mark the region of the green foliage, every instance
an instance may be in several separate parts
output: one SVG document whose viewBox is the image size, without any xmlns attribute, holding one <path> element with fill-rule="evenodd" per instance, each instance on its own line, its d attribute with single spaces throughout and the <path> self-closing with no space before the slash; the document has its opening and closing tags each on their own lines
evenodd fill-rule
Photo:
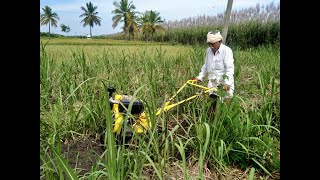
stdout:
<svg viewBox="0 0 320 180">
<path fill-rule="evenodd" d="M 256 47 L 264 45 L 272 44 L 276 44 L 280 42 L 280 22 L 271 22 L 265 23 L 257 21 L 249 21 L 249 22 L 238 24 L 240 25 L 234 25 L 229 27 L 227 42 L 227 44 L 233 45 L 236 46 L 243 48 L 249 48 Z"/>
<path fill-rule="evenodd" d="M 134 35 L 137 31 L 138 33 L 138 26 L 137 21 L 138 17 L 137 16 L 138 12 L 134 10 L 137 8 L 136 7 L 131 0 L 129 3 L 128 0 L 120 0 L 120 2 L 114 1 L 113 4 L 115 7 L 115 9 L 111 11 L 113 12 L 111 13 L 115 15 L 112 18 L 113 23 L 112 26 L 114 28 L 118 26 L 119 22 L 122 22 L 123 24 L 123 28 L 122 26 L 123 32 L 123 37 L 127 40 L 129 34 L 129 41 L 130 39 L 130 35 Z"/>
<path fill-rule="evenodd" d="M 65 25 L 66 24 L 62 24 L 60 25 L 61 29 L 62 32 L 66 32 L 66 33 L 70 32 L 71 28 L 70 30 L 70 27 Z"/>
<path fill-rule="evenodd" d="M 155 11 L 149 10 L 151 11 L 146 11 L 140 18 L 139 20 L 140 26 L 142 30 L 142 34 L 145 36 L 145 40 L 151 39 L 153 42 L 153 37 L 156 32 L 157 31 L 161 30 L 163 32 L 164 29 L 163 28 L 160 24 L 164 22 L 159 15 L 160 13 Z"/>
</svg>

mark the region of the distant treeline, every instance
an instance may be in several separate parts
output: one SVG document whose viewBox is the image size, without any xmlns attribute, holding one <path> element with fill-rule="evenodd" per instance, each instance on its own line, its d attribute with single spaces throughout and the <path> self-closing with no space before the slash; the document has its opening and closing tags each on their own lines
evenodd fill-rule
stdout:
<svg viewBox="0 0 320 180">
<path fill-rule="evenodd" d="M 49 33 L 45 32 L 40 32 L 40 37 L 49 37 Z M 50 37 L 64 37 L 64 35 L 56 34 L 54 34 L 50 33 Z"/>
<path fill-rule="evenodd" d="M 225 43 L 231 46 L 236 46 L 244 48 L 257 47 L 257 46 L 273 44 L 280 44 L 280 21 L 264 23 L 260 21 L 250 21 L 236 24 L 232 24 L 229 26 L 227 39 Z M 173 44 L 177 43 L 193 45 L 198 44 L 206 44 L 206 34 L 210 31 L 218 29 L 218 30 L 222 30 L 222 24 L 217 26 L 209 26 L 187 27 L 175 28 L 161 32 L 156 33 L 154 37 L 154 41 L 161 42 L 168 42 Z M 123 40 L 126 38 L 122 33 L 117 35 L 109 36 L 95 36 L 92 38 L 100 39 L 105 38 L 110 39 L 114 39 Z M 56 34 L 50 34 L 50 37 L 67 37 L 62 35 Z M 145 41 L 144 36 L 138 36 L 135 40 Z M 48 33 L 40 32 L 40 36 L 44 37 L 48 37 Z M 84 36 L 72 36 L 78 38 L 87 38 Z"/>
<path fill-rule="evenodd" d="M 71 36 L 67 36 L 59 34 L 50 33 L 50 37 L 53 38 L 62 38 L 60 37 L 67 38 L 87 38 L 86 36 L 82 35 Z M 47 32 L 40 32 L 40 37 L 49 37 L 49 33 Z"/>
</svg>

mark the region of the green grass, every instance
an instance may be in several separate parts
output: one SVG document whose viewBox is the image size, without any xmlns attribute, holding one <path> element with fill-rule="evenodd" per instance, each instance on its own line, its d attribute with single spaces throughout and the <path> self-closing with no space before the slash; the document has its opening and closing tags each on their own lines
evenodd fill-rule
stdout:
<svg viewBox="0 0 320 180">
<path fill-rule="evenodd" d="M 103 39 L 94 39 L 58 38 L 51 39 L 41 38 L 40 40 L 40 44 L 46 44 L 46 53 L 59 62 L 66 60 L 65 63 L 70 62 L 70 56 L 78 54 L 84 53 L 88 61 L 94 61 L 99 58 L 103 58 L 103 56 L 108 56 L 114 58 L 124 56 L 140 56 L 146 54 L 150 55 L 155 56 L 159 55 L 160 51 L 162 56 L 168 57 L 177 56 L 178 54 L 183 55 L 188 51 L 192 50 L 192 46 L 171 45 L 167 43 L 149 42 L 137 41 L 111 40 Z"/>
<path fill-rule="evenodd" d="M 76 174 L 78 179 L 139 179 L 145 177 L 150 177 L 154 179 L 168 179 L 168 177 L 184 177 L 185 179 L 204 178 L 207 168 L 218 174 L 226 173 L 230 167 L 238 166 L 244 169 L 253 169 L 250 174 L 250 178 L 260 172 L 264 176 L 269 176 L 276 172 L 280 172 L 280 160 L 279 155 L 280 145 L 280 48 L 273 46 L 267 46 L 244 50 L 234 48 L 235 66 L 235 96 L 230 105 L 219 103 L 216 117 L 212 123 L 207 114 L 210 104 L 209 99 L 205 96 L 183 104 L 159 116 L 155 116 L 156 109 L 179 89 L 185 82 L 198 74 L 205 57 L 205 46 L 191 46 L 150 44 L 130 45 L 123 41 L 113 42 L 127 45 L 86 44 L 82 43 L 88 39 L 76 40 L 70 40 L 80 45 L 62 45 L 69 40 L 59 40 L 54 43 L 42 43 L 40 47 L 40 110 L 41 176 L 46 179 L 62 178 L 66 171 L 72 178 Z M 154 126 L 146 137 L 135 134 L 133 138 L 135 144 L 123 145 L 115 145 L 112 132 L 110 133 L 111 124 L 106 87 L 110 85 L 114 86 L 119 94 L 130 94 L 143 101 L 152 122 L 162 126 L 162 132 L 158 133 Z M 98 134 L 101 128 L 108 129 L 105 139 L 106 150 L 89 172 L 84 175 L 79 175 L 75 169 L 72 174 L 59 150 L 59 139 L 72 139 L 75 134 L 86 136 Z M 192 88 L 188 88 L 175 97 L 180 100 L 195 94 L 196 90 Z M 196 175 L 192 174 L 192 168 L 198 168 L 201 172 Z"/>
<path fill-rule="evenodd" d="M 48 45 L 74 45 L 81 46 L 86 45 L 95 47 L 98 46 L 125 46 L 144 45 L 151 45 L 149 46 L 158 45 L 173 45 L 170 43 L 161 42 L 141 41 L 129 41 L 123 40 L 103 39 L 99 39 L 73 38 L 51 38 L 41 37 L 40 40 L 41 43 L 48 43 Z"/>
</svg>

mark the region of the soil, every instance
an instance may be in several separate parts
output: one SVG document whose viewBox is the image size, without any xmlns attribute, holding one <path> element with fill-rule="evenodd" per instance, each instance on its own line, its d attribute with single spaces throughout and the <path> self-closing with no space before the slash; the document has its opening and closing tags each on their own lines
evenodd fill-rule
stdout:
<svg viewBox="0 0 320 180">
<path fill-rule="evenodd" d="M 64 140 L 64 143 L 62 145 L 62 151 L 66 159 L 71 167 L 76 170 L 79 177 L 91 171 L 92 166 L 98 162 L 99 156 L 101 156 L 104 151 L 101 145 L 101 141 L 97 137 L 93 136 L 83 137 L 85 136 L 74 137 L 72 140 Z M 204 179 L 209 180 L 213 179 L 226 180 L 230 180 L 239 179 L 243 180 L 248 179 L 250 169 L 243 170 L 237 167 L 230 167 L 226 172 L 218 175 L 214 170 L 208 168 L 208 164 L 204 164 L 203 171 L 203 175 Z M 170 172 L 165 172 L 165 169 L 163 172 L 164 177 L 169 177 L 173 179 L 183 179 L 183 171 L 181 162 L 177 161 L 169 165 Z M 198 164 L 194 164 L 189 161 L 187 164 L 188 173 L 190 177 L 196 177 L 198 174 Z M 146 179 L 153 179 L 156 175 L 151 166 L 150 168 L 147 165 L 142 176 Z M 264 180 L 275 179 L 280 179 L 280 173 L 272 173 L 273 177 L 268 176 L 264 176 L 257 173 L 254 179 L 260 180 L 262 176 Z M 180 158 L 174 158 L 177 160 Z"/>
<path fill-rule="evenodd" d="M 62 145 L 62 151 L 65 157 L 65 158 L 69 164 L 73 169 L 77 169 L 78 175 L 83 175 L 88 172 L 90 172 L 92 166 L 98 162 L 99 156 L 101 156 L 103 152 L 104 151 L 102 147 L 99 139 L 94 136 L 83 137 L 77 136 L 79 137 L 76 137 L 71 140 L 66 139 Z"/>
<path fill-rule="evenodd" d="M 203 179 L 206 180 L 248 180 L 249 176 L 250 168 L 245 169 L 247 170 L 242 170 L 241 168 L 237 167 L 229 167 L 226 171 L 226 172 L 220 174 L 216 173 L 213 169 L 209 169 L 207 164 L 203 164 Z M 165 179 L 172 180 L 184 180 L 183 168 L 181 162 L 173 162 L 172 164 L 168 165 L 169 167 L 169 172 L 166 172 L 166 169 L 163 170 L 163 176 Z M 187 163 L 187 172 L 190 180 L 191 179 L 198 179 L 199 171 L 199 164 L 197 163 L 191 163 L 189 160 Z M 260 174 L 261 173 L 255 173 L 254 178 L 254 180 L 279 180 L 280 178 L 280 173 L 272 173 L 273 177 Z M 155 179 L 156 175 L 151 166 L 146 166 L 144 173 L 142 175 L 143 178 L 149 180 Z"/>
</svg>

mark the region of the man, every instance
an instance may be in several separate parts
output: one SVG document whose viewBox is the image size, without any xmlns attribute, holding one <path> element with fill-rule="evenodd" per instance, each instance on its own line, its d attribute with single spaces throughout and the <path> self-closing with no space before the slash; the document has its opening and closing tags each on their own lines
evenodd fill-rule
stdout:
<svg viewBox="0 0 320 180">
<path fill-rule="evenodd" d="M 207 42 L 209 46 L 206 51 L 206 56 L 204 65 L 203 65 L 199 74 L 196 78 L 192 78 L 198 82 L 201 82 L 205 76 L 208 76 L 208 88 L 214 87 L 218 88 L 221 86 L 226 93 L 226 95 L 222 98 L 228 103 L 233 96 L 234 88 L 234 64 L 233 53 L 231 49 L 227 46 L 222 43 L 222 37 L 219 30 L 215 30 L 217 31 L 212 31 L 208 32 L 207 37 Z M 214 113 L 218 94 L 215 92 L 210 92 L 209 97 L 213 98 L 214 103 L 213 104 L 212 110 Z"/>
</svg>

